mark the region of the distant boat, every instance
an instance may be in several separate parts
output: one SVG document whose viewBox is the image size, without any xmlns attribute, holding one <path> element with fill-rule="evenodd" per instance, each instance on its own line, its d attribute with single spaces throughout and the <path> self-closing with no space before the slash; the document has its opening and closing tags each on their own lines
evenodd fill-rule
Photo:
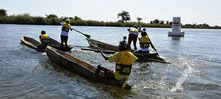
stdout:
<svg viewBox="0 0 221 99">
<path fill-rule="evenodd" d="M 181 30 L 181 18 L 179 17 L 173 17 L 172 27 L 172 31 L 170 31 L 168 32 L 168 36 L 176 36 L 183 37 L 184 36 L 184 32 L 182 31 Z"/>
</svg>

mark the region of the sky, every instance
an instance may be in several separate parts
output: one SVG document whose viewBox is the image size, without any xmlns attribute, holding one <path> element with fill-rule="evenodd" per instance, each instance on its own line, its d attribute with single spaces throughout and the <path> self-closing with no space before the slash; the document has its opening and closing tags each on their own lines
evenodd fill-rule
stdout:
<svg viewBox="0 0 221 99">
<path fill-rule="evenodd" d="M 45 17 L 46 14 L 54 14 L 59 17 L 63 16 L 72 17 L 77 16 L 85 20 L 89 20 L 106 21 L 104 22 L 111 21 L 115 22 L 121 18 L 117 18 L 117 14 L 123 11 L 128 11 L 132 21 L 137 21 L 137 16 L 142 18 L 141 22 L 148 23 L 156 19 L 167 21 L 172 21 L 172 17 L 181 17 L 181 24 L 201 24 L 205 23 L 211 26 L 215 26 L 216 25 L 221 26 L 221 0 L 0 0 L 0 9 L 6 9 L 8 15 L 28 13 L 32 16 L 40 16 Z"/>
</svg>

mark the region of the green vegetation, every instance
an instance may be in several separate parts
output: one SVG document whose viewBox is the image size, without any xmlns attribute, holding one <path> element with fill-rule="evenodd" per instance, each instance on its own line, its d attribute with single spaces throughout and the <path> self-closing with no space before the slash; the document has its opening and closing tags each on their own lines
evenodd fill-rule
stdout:
<svg viewBox="0 0 221 99">
<path fill-rule="evenodd" d="M 110 26 L 127 27 L 131 27 L 135 25 L 138 25 L 144 27 L 148 27 L 167 28 L 171 28 L 172 22 L 168 21 L 165 21 L 156 19 L 147 23 L 141 22 L 142 18 L 141 17 L 137 17 L 137 22 L 134 22 L 130 21 L 130 17 L 129 12 L 123 11 L 117 14 L 117 17 L 121 19 L 116 22 L 109 22 L 90 20 L 84 20 L 79 17 L 75 16 L 76 17 L 62 17 L 58 18 L 58 16 L 54 14 L 45 15 L 47 16 L 45 17 L 35 16 L 31 16 L 31 15 L 27 13 L 16 15 L 12 15 L 8 16 L 6 10 L 2 9 L 0 9 L 0 24 L 22 24 L 41 25 L 58 25 L 54 19 L 56 18 L 58 21 L 62 22 L 66 19 L 69 18 L 71 21 L 71 25 L 80 26 Z M 221 27 L 219 26 L 209 26 L 209 25 L 205 23 L 203 24 L 188 24 L 182 25 L 182 28 L 192 28 L 209 29 L 221 29 Z"/>
</svg>

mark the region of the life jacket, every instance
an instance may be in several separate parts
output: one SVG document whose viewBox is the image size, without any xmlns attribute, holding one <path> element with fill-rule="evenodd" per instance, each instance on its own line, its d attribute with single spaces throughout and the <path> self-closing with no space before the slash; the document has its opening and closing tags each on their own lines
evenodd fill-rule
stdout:
<svg viewBox="0 0 221 99">
<path fill-rule="evenodd" d="M 127 51 L 121 51 L 120 54 L 121 54 L 120 58 L 121 56 L 120 60 L 116 63 L 116 72 L 120 72 L 118 73 L 124 75 L 129 75 L 131 72 L 132 64 L 133 54 L 131 52 Z"/>
<path fill-rule="evenodd" d="M 40 36 L 41 42 L 44 43 L 49 43 L 49 38 L 47 34 L 44 34 Z"/>
<path fill-rule="evenodd" d="M 65 22 L 63 26 L 62 27 L 62 31 L 69 32 L 70 26 L 70 24 Z"/>
<path fill-rule="evenodd" d="M 138 30 L 136 28 L 132 27 L 131 29 L 130 27 L 129 33 L 132 34 L 136 34 L 137 35 L 138 34 Z"/>
<path fill-rule="evenodd" d="M 140 42 L 140 47 L 143 48 L 149 48 L 150 41 L 148 36 L 142 36 Z"/>
</svg>

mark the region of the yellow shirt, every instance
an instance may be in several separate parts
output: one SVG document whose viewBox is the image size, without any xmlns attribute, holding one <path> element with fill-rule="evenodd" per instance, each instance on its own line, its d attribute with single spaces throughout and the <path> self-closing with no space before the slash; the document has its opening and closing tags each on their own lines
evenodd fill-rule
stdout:
<svg viewBox="0 0 221 99">
<path fill-rule="evenodd" d="M 119 62 L 121 57 L 121 53 L 120 52 L 116 52 L 116 53 L 108 57 L 109 62 Z M 117 80 L 124 80 L 125 78 L 126 82 L 129 78 L 129 75 L 123 75 L 118 72 L 120 71 L 115 71 L 114 75 Z M 131 61 L 134 62 L 138 59 L 136 56 L 132 55 L 133 56 Z"/>
</svg>

